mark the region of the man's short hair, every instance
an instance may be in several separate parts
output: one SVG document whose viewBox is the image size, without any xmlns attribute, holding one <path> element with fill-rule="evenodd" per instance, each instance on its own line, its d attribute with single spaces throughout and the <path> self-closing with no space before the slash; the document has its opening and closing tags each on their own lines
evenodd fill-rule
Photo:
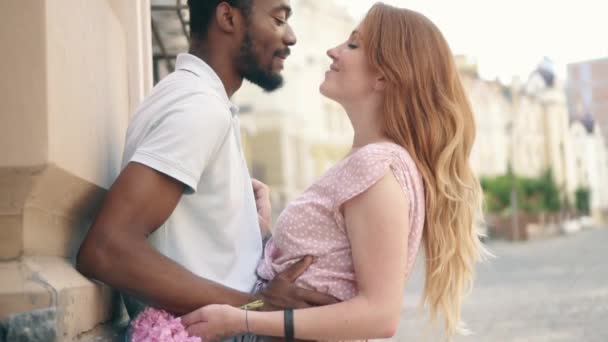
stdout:
<svg viewBox="0 0 608 342">
<path fill-rule="evenodd" d="M 231 6 L 240 9 L 246 18 L 249 15 L 253 0 L 188 0 L 188 4 L 190 16 L 190 22 L 191 36 L 197 39 L 206 39 L 210 23 L 217 7 L 220 3 L 225 2 Z"/>
</svg>

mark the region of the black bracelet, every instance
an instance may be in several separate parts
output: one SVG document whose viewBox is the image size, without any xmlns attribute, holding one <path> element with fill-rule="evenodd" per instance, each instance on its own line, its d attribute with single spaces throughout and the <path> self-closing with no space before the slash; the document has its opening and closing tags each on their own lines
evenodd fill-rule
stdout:
<svg viewBox="0 0 608 342">
<path fill-rule="evenodd" d="M 288 309 L 284 310 L 284 329 L 285 337 L 284 341 L 289 342 L 294 342 L 294 330 L 293 313 L 293 309 Z"/>
</svg>

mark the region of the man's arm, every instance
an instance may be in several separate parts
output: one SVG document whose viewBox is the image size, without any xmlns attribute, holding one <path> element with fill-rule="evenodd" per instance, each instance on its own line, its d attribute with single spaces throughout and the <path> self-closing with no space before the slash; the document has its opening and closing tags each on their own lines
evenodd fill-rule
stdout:
<svg viewBox="0 0 608 342">
<path fill-rule="evenodd" d="M 312 258 L 305 258 L 277 276 L 262 293 L 257 295 L 256 298 L 195 275 L 180 265 L 161 254 L 150 246 L 146 237 L 160 227 L 172 213 L 180 199 L 185 185 L 176 180 L 139 163 L 129 163 L 109 190 L 102 207 L 83 243 L 77 257 L 77 269 L 85 275 L 96 279 L 146 302 L 177 314 L 184 314 L 209 304 L 225 304 L 240 306 L 258 298 L 264 299 L 267 308 L 295 308 L 336 303 L 335 298 L 296 287 L 293 283 L 313 262 Z"/>
<path fill-rule="evenodd" d="M 406 277 L 405 272 L 407 264 L 409 225 L 409 202 L 391 171 L 366 191 L 343 204 L 347 234 L 351 244 L 357 287 L 357 296 L 335 305 L 296 310 L 293 315 L 296 338 L 308 340 L 356 340 L 376 338 L 390 338 L 395 334 L 399 322 Z M 272 336 L 285 336 L 283 312 L 247 312 L 223 306 L 214 305 L 200 309 L 182 317 L 182 321 L 191 335 L 199 336 L 206 340 L 215 340 L 218 336 L 227 336 L 246 331 L 259 335 Z"/>
<path fill-rule="evenodd" d="M 206 304 L 221 303 L 239 306 L 253 300 L 250 295 L 234 290 L 195 275 L 151 247 L 145 238 L 163 224 L 174 210 L 181 197 L 184 187 L 182 183 L 172 178 L 142 164 L 132 162 L 124 169 L 110 189 L 99 212 L 80 249 L 77 259 L 77 269 L 86 276 L 92 277 L 148 303 L 182 315 Z"/>
</svg>

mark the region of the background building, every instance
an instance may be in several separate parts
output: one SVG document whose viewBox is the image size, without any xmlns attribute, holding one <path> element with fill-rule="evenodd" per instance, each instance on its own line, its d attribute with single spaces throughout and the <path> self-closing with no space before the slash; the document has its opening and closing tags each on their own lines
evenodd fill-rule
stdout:
<svg viewBox="0 0 608 342">
<path fill-rule="evenodd" d="M 578 187 L 588 187 L 591 193 L 591 208 L 593 217 L 606 219 L 608 215 L 608 205 L 606 201 L 608 186 L 608 168 L 605 163 L 608 157 L 608 58 L 594 60 L 568 64 L 568 79 L 567 88 L 569 112 L 572 125 L 572 134 L 575 146 L 573 150 L 575 159 L 573 167 L 576 171 Z"/>
<path fill-rule="evenodd" d="M 483 80 L 478 76 L 476 61 L 465 56 L 455 56 L 456 62 L 459 69 L 462 81 L 475 115 L 477 137 L 471 154 L 471 163 L 478 176 L 499 176 L 507 173 L 509 162 L 509 150 L 511 139 L 508 129 L 514 113 L 509 89 L 497 82 L 491 82 Z M 482 141 L 484 143 L 476 143 Z"/>
<path fill-rule="evenodd" d="M 574 120 L 578 120 L 588 125 L 593 121 L 597 122 L 603 132 L 608 132 L 608 58 L 594 60 L 568 64 L 568 82 L 567 87 L 570 117 Z M 608 140 L 604 141 L 608 144 Z"/>
</svg>

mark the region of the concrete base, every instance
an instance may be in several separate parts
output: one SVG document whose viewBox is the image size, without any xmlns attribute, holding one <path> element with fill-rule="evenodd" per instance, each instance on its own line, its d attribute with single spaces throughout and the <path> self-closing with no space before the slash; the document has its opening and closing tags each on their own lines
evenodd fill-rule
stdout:
<svg viewBox="0 0 608 342">
<path fill-rule="evenodd" d="M 81 335 L 96 328 L 113 317 L 116 295 L 110 288 L 89 280 L 76 271 L 71 262 L 105 193 L 102 188 L 51 164 L 37 167 L 19 168 L 0 168 L 0 322 L 0 340 L 13 341 L 74 341 Z"/>
<path fill-rule="evenodd" d="M 49 341 L 48 336 L 54 336 L 61 341 L 70 341 L 111 319 L 116 305 L 115 293 L 106 286 L 89 280 L 76 271 L 66 259 L 55 257 L 24 257 L 19 260 L 0 263 L 0 279 L 6 279 L 0 285 L 0 318 L 3 322 L 4 330 L 8 341 L 16 341 L 24 337 L 28 341 L 37 341 L 43 336 L 43 341 Z"/>
</svg>

